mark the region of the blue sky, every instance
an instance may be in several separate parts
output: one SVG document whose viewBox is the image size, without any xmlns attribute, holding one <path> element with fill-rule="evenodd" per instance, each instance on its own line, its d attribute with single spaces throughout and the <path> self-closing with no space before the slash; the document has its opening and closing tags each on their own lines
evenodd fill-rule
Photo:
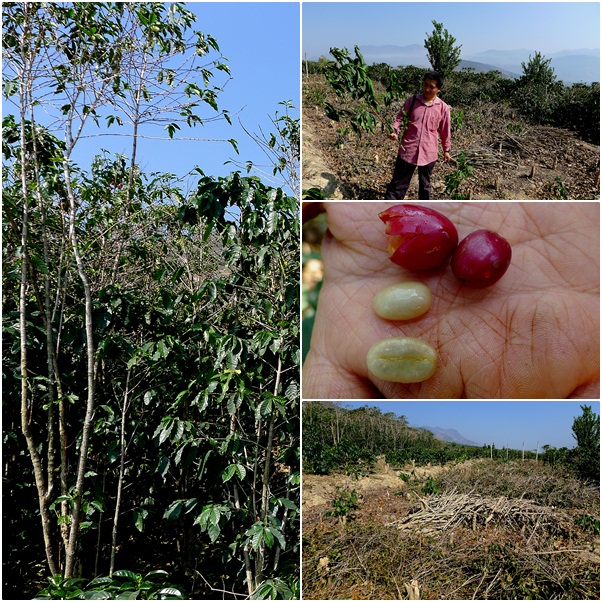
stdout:
<svg viewBox="0 0 602 602">
<path fill-rule="evenodd" d="M 277 103 L 290 99 L 298 110 L 292 116 L 299 117 L 300 63 L 300 33 L 299 29 L 300 9 L 298 3 L 282 2 L 187 2 L 186 7 L 197 15 L 196 28 L 212 35 L 217 39 L 222 53 L 228 60 L 232 76 L 218 100 L 219 106 L 233 113 L 240 111 L 233 119 L 232 128 L 225 122 L 208 123 L 200 130 L 196 128 L 192 132 L 196 135 L 209 138 L 237 139 L 240 153 L 238 157 L 229 143 L 197 142 L 166 142 L 161 145 L 148 145 L 148 163 L 160 165 L 163 170 L 181 173 L 197 164 L 209 175 L 227 175 L 237 167 L 223 164 L 230 159 L 267 164 L 266 157 L 240 127 L 238 118 L 251 133 L 259 133 L 260 126 L 267 133 L 273 130 L 270 119 L 277 110 L 282 115 L 285 109 Z"/>
<path fill-rule="evenodd" d="M 490 50 L 533 49 L 545 54 L 567 49 L 600 48 L 600 7 L 598 2 L 344 2 L 304 2 L 302 11 L 303 31 L 303 53 L 315 61 L 320 55 L 329 56 L 329 47 L 346 47 L 351 50 L 356 45 L 396 45 L 423 44 L 425 37 L 433 31 L 432 20 L 440 21 L 462 47 L 463 55 Z"/>
<path fill-rule="evenodd" d="M 573 448 L 576 444 L 571 428 L 574 418 L 582 414 L 581 405 L 591 406 L 596 414 L 600 414 L 600 403 L 577 401 L 483 401 L 418 401 L 414 402 L 400 401 L 388 401 L 386 402 L 343 402 L 343 407 L 355 408 L 364 406 L 377 407 L 384 413 L 389 412 L 405 416 L 411 426 L 425 426 L 455 429 L 465 437 L 481 445 L 493 443 L 498 449 L 507 445 L 513 449 L 521 449 L 524 440 L 525 450 L 534 450 L 539 442 L 540 449 L 545 444 L 561 447 Z"/>
<path fill-rule="evenodd" d="M 238 118 L 250 133 L 259 133 L 261 128 L 267 135 L 273 131 L 271 120 L 277 110 L 281 116 L 286 110 L 277 103 L 291 100 L 296 108 L 290 115 L 299 118 L 300 96 L 300 6 L 297 2 L 187 2 L 185 6 L 197 16 L 193 29 L 212 35 L 217 41 L 231 71 L 232 79 L 228 81 L 218 99 L 219 109 L 227 109 L 232 117 L 232 127 L 225 121 L 208 122 L 204 125 L 189 129 L 184 126 L 180 132 L 182 136 L 227 140 L 232 138 L 237 141 L 240 155 L 236 154 L 231 144 L 223 142 L 140 140 L 138 151 L 138 162 L 146 172 L 161 171 L 183 176 L 197 165 L 208 175 L 224 176 L 239 168 L 232 164 L 224 165 L 230 159 L 239 160 L 243 165 L 249 160 L 267 167 L 268 159 L 255 143 L 242 131 Z M 105 136 L 81 139 L 72 158 L 81 167 L 87 170 L 93 157 L 102 149 L 130 155 L 131 139 Z M 145 132 L 154 136 L 166 136 L 161 125 Z M 214 84 L 221 85 L 228 79 L 225 73 L 217 72 Z M 3 114 L 14 113 L 18 110 L 6 101 L 3 105 Z M 200 115 L 207 118 L 216 114 L 208 107 L 202 109 Z M 87 133 L 92 135 L 101 131 L 90 123 Z M 209 59 L 219 59 L 217 54 L 211 52 Z M 121 131 L 115 126 L 110 131 Z"/>
</svg>

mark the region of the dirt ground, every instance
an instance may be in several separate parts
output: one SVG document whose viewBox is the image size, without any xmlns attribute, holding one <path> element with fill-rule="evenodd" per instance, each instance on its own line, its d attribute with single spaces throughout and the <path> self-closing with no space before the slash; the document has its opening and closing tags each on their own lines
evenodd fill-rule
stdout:
<svg viewBox="0 0 602 602">
<path fill-rule="evenodd" d="M 484 104 L 468 109 L 461 125 L 452 132 L 452 160 L 462 151 L 466 154 L 475 171 L 461 184 L 459 192 L 472 200 L 590 199 L 600 199 L 600 182 L 599 178 L 600 146 L 581 141 L 574 133 L 558 128 L 530 125 L 523 121 L 509 106 Z M 365 134 L 360 138 L 352 134 L 341 135 L 343 124 L 327 119 L 322 106 L 305 101 L 313 84 L 305 82 L 302 127 L 302 189 L 307 190 L 314 187 L 322 190 L 327 199 L 382 199 L 393 170 L 397 147 L 379 130 L 373 134 Z M 437 163 L 432 178 L 432 199 L 449 199 L 444 178 L 458 169 L 453 161 L 449 164 Z M 416 199 L 418 191 L 416 174 L 405 199 Z"/>
<path fill-rule="evenodd" d="M 436 478 L 448 469 L 441 466 L 424 466 L 416 467 L 408 466 L 403 470 L 393 469 L 385 462 L 384 458 L 379 457 L 373 472 L 358 478 L 341 474 L 323 475 L 303 474 L 303 487 L 302 508 L 304 529 L 317 521 L 331 508 L 331 501 L 337 497 L 337 487 L 350 491 L 355 489 L 360 496 L 361 504 L 364 512 L 378 513 L 384 523 L 394 519 L 397 514 L 407 512 L 408 502 L 417 500 L 410 492 L 410 487 L 399 477 L 403 473 L 407 475 L 411 474 L 413 479 L 425 481 L 430 477 Z M 390 503 L 392 498 L 404 503 L 394 505 Z M 385 506 L 389 509 L 385 512 Z"/>
</svg>

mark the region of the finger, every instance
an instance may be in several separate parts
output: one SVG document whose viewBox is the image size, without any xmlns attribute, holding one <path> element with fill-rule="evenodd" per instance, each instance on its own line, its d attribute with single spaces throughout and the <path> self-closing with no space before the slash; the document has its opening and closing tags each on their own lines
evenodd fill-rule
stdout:
<svg viewBox="0 0 602 602">
<path fill-rule="evenodd" d="M 310 349 L 302 371 L 302 399 L 380 399 L 385 396 L 367 379 L 360 378 L 355 374 L 335 365 L 325 357 Z"/>
<path fill-rule="evenodd" d="M 596 382 L 590 383 L 579 387 L 572 392 L 568 397 L 568 399 L 600 399 L 600 384 L 599 380 Z"/>
</svg>

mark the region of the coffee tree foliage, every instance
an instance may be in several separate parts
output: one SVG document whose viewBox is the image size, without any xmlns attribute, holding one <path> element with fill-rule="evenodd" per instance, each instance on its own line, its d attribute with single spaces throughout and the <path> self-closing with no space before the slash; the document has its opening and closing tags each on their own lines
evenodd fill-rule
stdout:
<svg viewBox="0 0 602 602">
<path fill-rule="evenodd" d="M 573 436 L 577 442 L 576 455 L 576 465 L 579 472 L 584 478 L 590 479 L 593 483 L 598 483 L 600 478 L 600 417 L 593 412 L 591 407 L 586 405 L 581 405 L 582 414 L 575 418 L 572 426 Z"/>
<path fill-rule="evenodd" d="M 433 70 L 438 72 L 445 76 L 453 72 L 460 64 L 461 46 L 456 46 L 456 38 L 449 33 L 448 30 L 443 28 L 443 24 L 433 20 L 432 24 L 434 28 L 432 32 L 424 41 L 424 46 L 427 51 L 427 57 Z"/>
<path fill-rule="evenodd" d="M 195 169 L 184 189 L 180 174 L 145 173 L 138 162 L 137 141 L 153 126 L 169 138 L 208 119 L 229 117 L 218 105 L 220 87 L 212 83 L 216 73 L 230 74 L 214 37 L 191 30 L 195 18 L 182 4 L 136 3 L 17 3 L 3 5 L 4 101 L 14 109 L 3 121 L 3 405 L 5 554 L 3 592 L 8 598 L 40 593 L 41 597 L 198 596 L 296 597 L 298 586 L 299 426 L 298 409 L 298 199 L 239 172 L 218 179 Z M 73 158 L 81 138 L 109 125 L 131 139 L 129 155 L 100 152 L 90 166 L 78 165 Z M 287 119 L 283 133 L 296 145 L 294 123 Z M 186 58 L 186 69 L 172 68 Z"/>
<path fill-rule="evenodd" d="M 387 462 L 393 466 L 436 464 L 444 464 L 478 458 L 490 458 L 500 461 L 523 459 L 537 459 L 552 466 L 567 466 L 585 477 L 582 467 L 589 466 L 590 476 L 600 467 L 592 460 L 595 454 L 599 454 L 599 418 L 584 410 L 584 415 L 575 419 L 573 430 L 581 444 L 575 449 L 559 448 L 544 444 L 539 452 L 531 450 L 500 449 L 490 445 L 476 446 L 445 442 L 438 439 L 431 432 L 421 428 L 410 427 L 405 416 L 399 416 L 391 412 L 384 413 L 376 407 L 365 406 L 355 409 L 348 409 L 339 405 L 316 402 L 309 402 L 303 405 L 303 467 L 308 473 L 327 474 L 333 471 L 344 471 L 351 474 L 370 470 L 375 464 L 378 456 L 384 456 Z"/>
</svg>

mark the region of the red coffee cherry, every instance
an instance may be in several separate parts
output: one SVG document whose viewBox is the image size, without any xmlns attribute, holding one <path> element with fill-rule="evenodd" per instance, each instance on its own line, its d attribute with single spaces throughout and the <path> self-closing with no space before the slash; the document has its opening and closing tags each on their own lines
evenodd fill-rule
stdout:
<svg viewBox="0 0 602 602">
<path fill-rule="evenodd" d="M 393 262 L 409 270 L 425 270 L 440 267 L 451 257 L 458 243 L 458 234 L 456 228 L 449 219 L 438 212 L 430 208 L 409 204 L 401 204 L 393 206 L 379 214 L 380 219 L 386 223 L 386 232 L 389 237 L 389 243 L 388 247 L 390 258 Z"/>
<path fill-rule="evenodd" d="M 451 268 L 454 275 L 464 284 L 473 288 L 486 288 L 496 283 L 505 273 L 510 265 L 512 253 L 511 247 L 507 240 L 498 234 L 487 230 L 478 230 L 470 234 L 460 242 L 452 257 Z"/>
</svg>

